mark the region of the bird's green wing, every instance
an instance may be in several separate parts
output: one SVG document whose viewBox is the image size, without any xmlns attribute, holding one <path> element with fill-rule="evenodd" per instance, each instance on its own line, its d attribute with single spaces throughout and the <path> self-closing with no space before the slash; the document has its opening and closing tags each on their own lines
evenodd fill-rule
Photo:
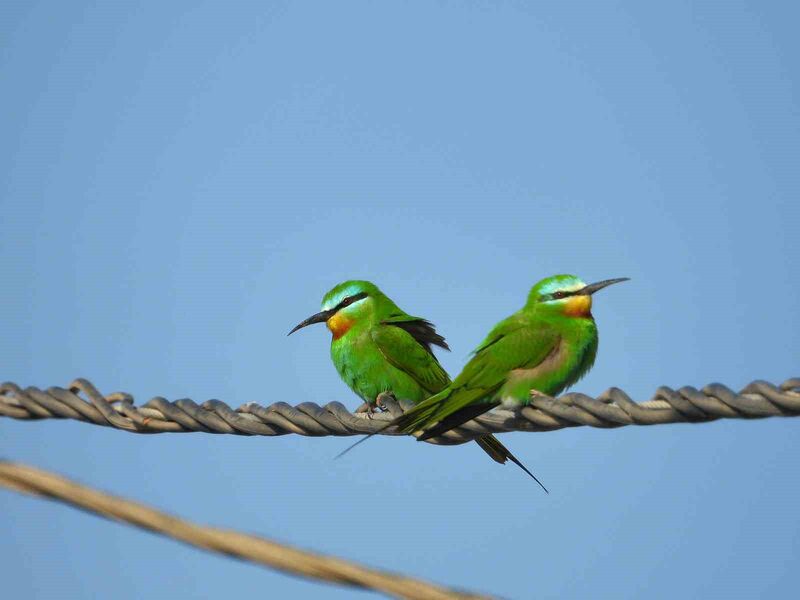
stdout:
<svg viewBox="0 0 800 600">
<path fill-rule="evenodd" d="M 381 324 L 371 327 L 370 334 L 377 347 L 389 363 L 408 375 L 430 394 L 435 394 L 447 386 L 450 382 L 449 376 L 431 352 L 417 341 L 407 330 L 390 324 Z"/>
<path fill-rule="evenodd" d="M 510 372 L 517 369 L 531 369 L 544 361 L 557 347 L 560 341 L 560 335 L 556 329 L 544 323 L 532 323 L 526 319 L 514 316 L 498 324 L 474 352 L 473 357 L 453 382 L 453 389 L 469 389 L 483 390 L 487 393 L 495 391 L 501 386 Z"/>
<path fill-rule="evenodd" d="M 430 344 L 435 344 L 449 350 L 444 338 L 437 334 L 432 324 L 426 320 L 405 315 L 396 315 L 383 321 L 383 326 L 390 325 L 401 329 L 411 335 L 415 341 L 429 353 L 435 364 L 429 364 L 428 360 L 417 355 L 418 351 L 407 353 L 401 350 L 406 350 L 398 340 L 405 337 L 397 334 L 388 335 L 379 331 L 373 338 L 381 349 L 381 345 L 377 338 L 383 338 L 388 351 L 381 350 L 389 361 L 409 374 L 431 393 L 438 392 L 449 383 L 449 378 L 431 352 Z M 516 464 L 538 483 L 546 492 L 547 490 L 525 465 L 493 435 L 486 435 L 475 440 L 482 450 L 498 463 L 503 464 L 509 459 Z M 427 378 L 434 373 L 436 389 L 432 389 L 423 380 Z M 392 353 L 392 349 L 402 351 Z"/>
<path fill-rule="evenodd" d="M 433 437 L 470 419 L 490 409 L 498 403 L 491 401 L 492 397 L 502 386 L 510 372 L 517 369 L 531 369 L 546 360 L 548 356 L 556 350 L 561 339 L 555 329 L 541 323 L 533 324 L 522 316 L 515 315 L 498 324 L 476 350 L 473 357 L 448 388 L 422 402 L 399 418 L 403 420 L 397 424 L 403 431 L 410 433 L 426 430 L 421 439 Z"/>
</svg>

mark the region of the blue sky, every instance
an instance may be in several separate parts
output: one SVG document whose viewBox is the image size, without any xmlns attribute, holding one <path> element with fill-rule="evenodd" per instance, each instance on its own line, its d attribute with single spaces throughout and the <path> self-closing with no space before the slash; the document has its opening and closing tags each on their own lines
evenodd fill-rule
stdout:
<svg viewBox="0 0 800 600">
<path fill-rule="evenodd" d="M 328 357 L 329 334 L 320 326 L 286 339 L 292 325 L 317 310 L 323 294 L 343 278 L 373 279 L 406 310 L 433 320 L 454 349 L 440 360 L 454 374 L 493 324 L 520 307 L 532 283 L 551 273 L 573 272 L 588 281 L 626 275 L 633 281 L 598 294 L 595 310 L 601 341 L 597 366 L 575 389 L 594 395 L 614 385 L 645 401 L 658 387 L 723 383 L 737 389 L 755 378 L 777 382 L 800 373 L 798 345 L 800 146 L 798 8 L 790 2 L 496 2 L 201 2 L 10 2 L 0 7 L 0 175 L 1 379 L 45 387 L 87 376 L 104 392 L 129 391 L 142 403 L 152 396 L 256 402 L 358 401 L 338 379 Z M 239 529 L 393 570 L 506 597 L 791 597 L 796 590 L 795 564 L 800 553 L 800 488 L 796 459 L 800 430 L 793 419 L 508 435 L 502 438 L 553 492 L 547 497 L 516 468 L 495 466 L 476 447 L 438 448 L 394 438 L 378 438 L 339 461 L 331 460 L 350 440 L 186 435 L 137 436 L 78 423 L 0 421 L 0 453 L 206 523 Z M 63 507 L 0 490 L 0 554 L 8 597 L 202 598 L 217 594 L 350 598 L 354 592 L 301 581 L 204 553 Z"/>
</svg>

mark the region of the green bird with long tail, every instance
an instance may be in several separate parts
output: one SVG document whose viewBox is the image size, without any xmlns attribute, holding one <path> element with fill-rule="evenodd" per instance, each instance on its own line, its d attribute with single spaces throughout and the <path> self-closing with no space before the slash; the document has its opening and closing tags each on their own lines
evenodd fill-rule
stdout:
<svg viewBox="0 0 800 600">
<path fill-rule="evenodd" d="M 497 324 L 474 352 L 474 356 L 450 385 L 415 406 L 387 425 L 423 440 L 438 436 L 502 404 L 514 406 L 527 405 L 536 393 L 555 396 L 579 380 L 594 364 L 598 346 L 598 331 L 591 311 L 593 294 L 609 285 L 629 280 L 625 278 L 611 279 L 588 285 L 574 275 L 555 275 L 542 280 L 534 285 L 523 308 Z M 371 434 L 350 447 L 365 441 Z"/>
<path fill-rule="evenodd" d="M 396 398 L 419 402 L 445 389 L 450 383 L 450 378 L 432 352 L 432 344 L 449 350 L 447 343 L 428 320 L 405 313 L 372 282 L 353 280 L 338 284 L 325 295 L 322 302 L 322 310 L 301 322 L 290 331 L 289 335 L 309 325 L 324 322 L 332 333 L 331 358 L 341 378 L 368 406 L 374 406 L 380 393 L 391 392 Z M 492 459 L 502 464 L 509 459 L 535 478 L 516 457 L 493 436 L 487 435 L 475 440 Z"/>
</svg>

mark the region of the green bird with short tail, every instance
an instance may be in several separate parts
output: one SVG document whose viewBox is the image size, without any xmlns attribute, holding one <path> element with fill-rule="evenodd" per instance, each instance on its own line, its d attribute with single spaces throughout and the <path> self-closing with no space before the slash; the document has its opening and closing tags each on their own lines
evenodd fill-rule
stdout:
<svg viewBox="0 0 800 600">
<path fill-rule="evenodd" d="M 409 315 L 402 310 L 374 284 L 367 281 L 351 280 L 338 284 L 325 295 L 322 301 L 322 310 L 301 322 L 290 331 L 289 335 L 311 324 L 325 323 L 332 334 L 331 358 L 342 380 L 369 406 L 374 406 L 380 393 L 391 392 L 396 398 L 419 402 L 446 389 L 451 380 L 432 352 L 433 345 L 450 350 L 445 340 L 426 319 Z M 509 459 L 535 478 L 516 457 L 493 436 L 487 435 L 475 440 L 493 460 L 503 464 Z"/>
<path fill-rule="evenodd" d="M 625 278 L 611 279 L 588 285 L 574 275 L 556 275 L 543 279 L 534 285 L 523 308 L 496 325 L 474 352 L 472 358 L 451 384 L 415 406 L 387 425 L 423 440 L 438 436 L 502 404 L 516 406 L 530 404 L 532 395 L 540 394 L 555 396 L 578 381 L 594 364 L 598 346 L 598 331 L 591 311 L 593 294 L 610 285 L 629 280 Z M 350 447 L 365 441 L 371 434 Z"/>
</svg>

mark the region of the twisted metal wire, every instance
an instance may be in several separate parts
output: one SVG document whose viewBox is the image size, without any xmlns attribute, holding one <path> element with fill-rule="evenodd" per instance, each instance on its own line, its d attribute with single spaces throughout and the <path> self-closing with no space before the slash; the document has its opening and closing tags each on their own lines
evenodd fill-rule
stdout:
<svg viewBox="0 0 800 600">
<path fill-rule="evenodd" d="M 103 396 L 88 380 L 80 378 L 73 381 L 68 388 L 51 387 L 44 391 L 32 386 L 24 389 L 13 383 L 0 383 L 0 415 L 22 420 L 71 419 L 115 428 L 135 433 L 198 432 L 224 434 L 269 436 L 295 434 L 307 436 L 348 436 L 376 433 L 387 435 L 403 435 L 391 428 L 384 429 L 386 422 L 402 413 L 410 404 L 385 394 L 379 398 L 386 411 L 372 415 L 359 409 L 354 414 L 338 401 L 321 406 L 313 403 L 301 403 L 294 407 L 281 401 L 264 407 L 250 402 L 234 409 L 220 400 L 209 400 L 200 405 L 188 398 L 171 402 L 157 396 L 138 408 L 130 394 L 118 392 Z M 726 418 L 754 419 L 776 416 L 800 416 L 800 378 L 791 378 L 777 386 L 764 381 L 754 381 L 737 393 L 722 384 L 710 384 L 700 390 L 687 386 L 675 390 L 663 386 L 658 388 L 651 400 L 637 404 L 620 388 L 611 388 L 596 398 L 579 393 L 571 393 L 553 398 L 534 393 L 529 406 L 514 409 L 498 408 L 427 442 L 450 445 L 466 443 L 484 434 L 517 431 L 549 431 L 578 426 L 613 428 L 629 425 L 706 422 Z"/>
</svg>

